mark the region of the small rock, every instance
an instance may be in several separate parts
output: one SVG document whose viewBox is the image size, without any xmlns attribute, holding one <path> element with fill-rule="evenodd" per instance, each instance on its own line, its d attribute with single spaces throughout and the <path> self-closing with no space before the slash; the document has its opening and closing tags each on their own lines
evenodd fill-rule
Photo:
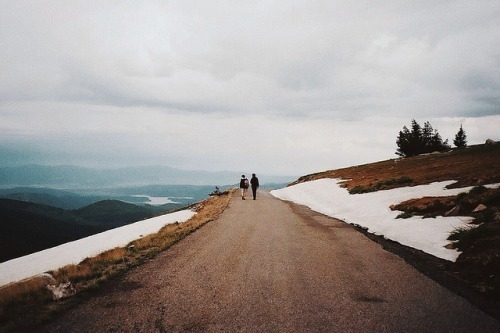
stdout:
<svg viewBox="0 0 500 333">
<path fill-rule="evenodd" d="M 456 248 L 454 243 L 449 243 L 444 247 L 447 249 L 448 249 L 452 250 Z"/>
<path fill-rule="evenodd" d="M 491 139 L 487 139 L 485 142 L 486 145 L 494 145 L 496 142 L 495 141 Z"/>
<path fill-rule="evenodd" d="M 444 216 L 458 216 L 460 212 L 460 206 L 458 205 L 454 207 L 450 210 L 445 213 Z"/>
<path fill-rule="evenodd" d="M 482 211 L 487 209 L 487 207 L 485 205 L 481 204 L 479 204 L 472 212 L 474 213 Z"/>
<path fill-rule="evenodd" d="M 47 287 L 46 288 L 52 292 L 52 296 L 53 300 L 57 300 L 71 296 L 76 294 L 76 290 L 73 284 L 69 281 L 68 281 L 64 283 L 60 283 L 59 285 L 47 285 Z"/>
</svg>

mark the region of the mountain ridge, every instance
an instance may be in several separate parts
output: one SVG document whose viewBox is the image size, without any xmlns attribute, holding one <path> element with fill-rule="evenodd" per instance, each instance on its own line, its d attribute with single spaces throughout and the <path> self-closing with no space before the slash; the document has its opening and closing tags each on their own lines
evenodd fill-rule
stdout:
<svg viewBox="0 0 500 333">
<path fill-rule="evenodd" d="M 5 261 L 39 251 L 101 232 L 165 213 L 180 208 L 179 204 L 169 204 L 158 206 L 140 206 L 116 200 L 104 200 L 91 204 L 79 209 L 69 210 L 35 203 L 9 199 L 0 198 L 0 263 Z"/>
<path fill-rule="evenodd" d="M 230 185 L 235 184 L 240 180 L 241 172 L 219 171 L 187 170 L 164 166 L 148 166 L 113 168 L 92 168 L 70 165 L 50 165 L 30 164 L 17 166 L 0 166 L 0 183 L 2 187 L 27 186 L 39 186 L 69 188 L 81 187 L 101 187 L 134 186 L 154 184 L 171 185 Z M 289 182 L 297 177 L 291 176 L 270 176 L 262 175 L 261 183 L 282 183 Z"/>
</svg>

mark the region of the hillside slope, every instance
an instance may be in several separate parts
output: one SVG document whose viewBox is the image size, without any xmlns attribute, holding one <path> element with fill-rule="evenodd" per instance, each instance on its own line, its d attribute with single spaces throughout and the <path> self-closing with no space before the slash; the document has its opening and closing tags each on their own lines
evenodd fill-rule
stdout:
<svg viewBox="0 0 500 333">
<path fill-rule="evenodd" d="M 0 199 L 0 262 L 8 260 L 35 252 L 70 241 L 91 235 L 100 231 L 101 229 L 95 226 L 86 225 L 70 212 L 62 209 L 31 203 L 7 199 Z"/>
<path fill-rule="evenodd" d="M 291 185 L 318 179 L 327 178 L 344 179 L 343 184 L 351 194 L 369 192 L 405 186 L 421 185 L 441 181 L 454 180 L 457 181 L 447 187 L 459 188 L 469 186 L 474 186 L 470 192 L 448 197 L 431 197 L 417 198 L 395 205 L 391 209 L 405 212 L 400 217 L 422 216 L 424 218 L 454 214 L 474 217 L 474 222 L 470 227 L 453 233 L 448 238 L 461 253 L 455 263 L 445 263 L 413 253 L 408 256 L 414 266 L 420 267 L 424 261 L 434 267 L 429 270 L 441 270 L 447 278 L 464 283 L 480 293 L 491 301 L 496 313 L 500 315 L 500 236 L 500 188 L 487 188 L 481 185 L 500 183 L 500 144 L 471 146 L 466 149 L 456 149 L 446 152 L 396 159 L 307 175 L 300 178 Z M 389 248 L 396 246 L 379 237 L 369 236 Z"/>
<path fill-rule="evenodd" d="M 71 241 L 158 215 L 172 210 L 172 206 L 139 206 L 115 200 L 104 200 L 77 210 L 67 210 L 39 204 L 8 199 L 0 199 L 0 262 L 43 250 L 52 247 Z"/>
<path fill-rule="evenodd" d="M 312 174 L 301 177 L 290 185 L 307 181 L 324 178 L 332 178 L 345 179 L 346 188 L 352 189 L 357 186 L 369 188 L 392 179 L 396 180 L 404 177 L 411 180 L 403 186 L 419 185 L 439 181 L 456 180 L 454 187 L 474 186 L 500 182 L 500 143 L 491 145 L 481 145 L 471 146 L 465 149 L 454 149 L 447 152 L 422 155 L 406 158 L 401 158 L 345 168 L 336 170 L 330 170 Z M 402 185 L 395 182 L 391 184 L 385 184 L 383 188 L 394 188 Z"/>
</svg>

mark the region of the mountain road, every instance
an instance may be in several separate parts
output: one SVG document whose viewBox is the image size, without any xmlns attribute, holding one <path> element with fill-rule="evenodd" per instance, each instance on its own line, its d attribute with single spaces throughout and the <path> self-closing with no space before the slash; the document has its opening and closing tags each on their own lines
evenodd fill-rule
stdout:
<svg viewBox="0 0 500 333">
<path fill-rule="evenodd" d="M 236 194 L 220 218 L 207 224 L 197 231 L 148 262 L 132 270 L 117 280 L 109 282 L 91 298 L 62 314 L 39 329 L 45 332 L 335 332 L 500 332 L 500 323 L 457 295 L 420 273 L 396 255 L 388 252 L 351 226 L 298 205 L 278 200 L 265 191 L 259 191 L 257 200 L 243 200 Z"/>
</svg>

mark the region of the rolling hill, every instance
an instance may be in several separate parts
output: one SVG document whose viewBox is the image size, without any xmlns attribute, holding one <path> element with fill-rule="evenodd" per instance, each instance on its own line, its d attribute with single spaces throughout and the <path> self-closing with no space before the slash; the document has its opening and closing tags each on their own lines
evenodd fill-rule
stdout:
<svg viewBox="0 0 500 333">
<path fill-rule="evenodd" d="M 148 206 L 140 206 L 115 200 L 105 200 L 89 205 L 77 210 L 68 210 L 34 203 L 8 199 L 0 199 L 0 262 L 39 251 L 100 232 L 121 226 L 170 211 L 178 205 Z"/>
</svg>

